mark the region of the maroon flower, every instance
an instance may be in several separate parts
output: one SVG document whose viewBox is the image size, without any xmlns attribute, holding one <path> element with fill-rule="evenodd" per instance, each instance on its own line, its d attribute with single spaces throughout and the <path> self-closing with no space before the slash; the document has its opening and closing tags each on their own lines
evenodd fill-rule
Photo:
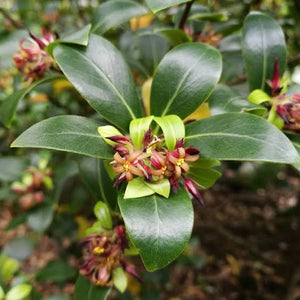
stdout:
<svg viewBox="0 0 300 300">
<path fill-rule="evenodd" d="M 185 178 L 184 181 L 184 186 L 187 191 L 197 200 L 201 203 L 200 204 L 204 206 L 204 202 L 202 197 L 195 183 L 192 179 L 188 178 Z"/>
</svg>

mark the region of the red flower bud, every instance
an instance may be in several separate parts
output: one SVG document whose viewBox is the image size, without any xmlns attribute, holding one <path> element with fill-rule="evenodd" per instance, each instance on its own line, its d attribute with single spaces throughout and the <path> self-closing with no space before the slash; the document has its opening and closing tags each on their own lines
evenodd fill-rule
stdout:
<svg viewBox="0 0 300 300">
<path fill-rule="evenodd" d="M 131 139 L 128 137 L 120 135 L 116 135 L 114 136 L 106 137 L 106 139 L 108 139 L 119 144 L 126 145 L 131 143 Z"/>
<path fill-rule="evenodd" d="M 204 202 L 202 197 L 193 180 L 189 178 L 185 178 L 184 181 L 184 186 L 187 191 L 196 199 L 199 201 L 202 206 L 204 206 Z"/>
</svg>

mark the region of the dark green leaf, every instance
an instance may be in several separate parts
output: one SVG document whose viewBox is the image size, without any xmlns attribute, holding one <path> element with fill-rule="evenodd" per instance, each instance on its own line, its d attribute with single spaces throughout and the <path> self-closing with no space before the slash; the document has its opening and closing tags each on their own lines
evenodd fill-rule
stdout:
<svg viewBox="0 0 300 300">
<path fill-rule="evenodd" d="M 191 167 L 188 174 L 190 178 L 192 178 L 196 183 L 199 187 L 201 189 L 207 189 L 214 185 L 217 179 L 221 177 L 222 174 L 219 172 L 213 169 L 207 168 L 196 168 L 192 166 Z"/>
<path fill-rule="evenodd" d="M 35 209 L 28 214 L 27 221 L 29 228 L 36 232 L 42 233 L 43 232 L 49 227 L 53 219 L 54 209 L 52 205 L 44 205 Z"/>
<path fill-rule="evenodd" d="M 189 239 L 193 225 L 193 210 L 190 198 L 184 189 L 180 189 L 177 195 L 171 194 L 169 198 L 167 199 L 156 194 L 144 198 L 124 199 L 120 195 L 119 202 L 120 209 L 124 219 L 127 230 L 131 240 L 135 247 L 139 249 L 143 261 L 148 271 L 153 271 L 164 267 L 177 257 L 183 250 Z"/>
<path fill-rule="evenodd" d="M 22 237 L 24 238 L 17 238 L 9 242 L 4 246 L 3 253 L 13 258 L 20 260 L 24 260 L 28 258 L 31 254 L 33 251 L 35 246 L 35 242 L 30 238 Z"/>
<path fill-rule="evenodd" d="M 273 76 L 273 70 L 275 58 L 277 58 L 280 66 L 280 75 L 285 71 L 287 53 L 283 31 L 278 23 L 270 17 L 260 12 L 251 12 L 246 18 L 244 23 L 242 47 L 244 60 L 247 72 L 249 88 L 250 90 L 259 89 L 265 90 L 266 86 L 266 81 L 267 79 L 271 80 Z"/>
<path fill-rule="evenodd" d="M 300 157 L 300 135 L 298 134 L 293 133 L 289 132 L 288 131 L 287 135 L 290 140 L 294 146 L 297 151 Z M 297 163 L 293 164 L 294 167 L 299 171 L 300 171 L 300 159 Z"/>
<path fill-rule="evenodd" d="M 119 52 L 110 42 L 99 36 L 95 35 L 91 35 L 87 48 L 73 47 L 66 45 L 58 45 L 54 50 L 54 57 L 62 70 L 75 87 L 96 111 L 113 124 L 127 131 L 131 120 L 142 116 L 141 105 L 136 93 L 135 85 L 130 72 L 123 58 Z"/>
<path fill-rule="evenodd" d="M 76 269 L 72 267 L 64 260 L 56 260 L 48 263 L 46 267 L 40 269 L 36 275 L 36 280 L 40 282 L 50 281 L 52 282 L 61 283 L 74 278 L 76 275 Z"/>
<path fill-rule="evenodd" d="M 0 157 L 0 181 L 7 182 L 9 182 L 17 180 L 21 178 L 23 173 L 28 165 L 27 166 L 28 163 L 25 158 L 17 157 L 10 156 Z"/>
<path fill-rule="evenodd" d="M 66 295 L 54 295 L 50 296 L 42 299 L 45 300 L 69 300 L 69 297 Z"/>
<path fill-rule="evenodd" d="M 1 117 L 4 125 L 9 128 L 11 125 L 11 123 L 15 114 L 18 104 L 28 93 L 36 87 L 41 84 L 61 78 L 63 77 L 59 76 L 55 75 L 55 76 L 48 77 L 35 82 L 32 84 L 27 88 L 22 89 L 15 92 L 9 96 L 2 102 L 1 109 Z"/>
<path fill-rule="evenodd" d="M 239 94 L 229 87 L 225 85 L 218 85 L 208 99 L 209 106 L 211 114 L 215 115 L 232 112 L 237 112 L 250 111 L 253 113 L 259 114 L 261 115 L 267 112 L 267 109 L 265 107 L 253 104 L 246 100 L 242 98 Z"/>
<path fill-rule="evenodd" d="M 146 0 L 146 2 L 150 9 L 155 13 L 161 10 L 174 6 L 191 1 L 189 0 Z"/>
<path fill-rule="evenodd" d="M 176 46 L 180 44 L 188 42 L 192 42 L 192 37 L 187 34 L 183 31 L 179 29 L 169 28 L 161 28 L 156 30 L 155 29 L 154 33 L 164 36 L 167 40 L 172 46 Z"/>
<path fill-rule="evenodd" d="M 6 230 L 8 231 L 9 230 L 13 229 L 22 224 L 26 222 L 27 218 L 27 213 L 20 213 L 14 217 L 9 223 L 5 229 Z"/>
<path fill-rule="evenodd" d="M 283 163 L 293 163 L 298 161 L 298 153 L 285 135 L 273 125 L 261 118 L 251 114 L 241 113 L 229 113 L 215 116 L 191 123 L 186 126 L 186 141 L 188 145 L 192 145 L 200 149 L 202 156 L 207 158 L 223 160 L 236 160 L 259 161 L 265 161 Z"/>
<path fill-rule="evenodd" d="M 140 16 L 145 14 L 149 11 L 145 7 L 138 3 L 130 0 L 115 0 L 113 1 L 109 1 L 101 4 L 94 14 L 92 24 L 93 25 L 92 32 L 100 35 L 104 34 L 107 30 L 120 25 L 130 20 L 131 18 Z"/>
<path fill-rule="evenodd" d="M 41 148 L 57 150 L 71 152 L 96 157 L 107 159 L 112 157 L 112 150 L 103 140 L 99 135 L 97 131 L 98 125 L 94 120 L 78 116 L 57 116 L 42 121 L 34 125 L 28 129 L 22 134 L 12 143 L 11 147 L 24 147 Z"/>
<path fill-rule="evenodd" d="M 95 286 L 91 284 L 89 280 L 88 280 L 82 276 L 79 276 L 77 280 L 75 285 L 74 300 L 103 300 L 107 299 L 108 296 L 110 292 L 110 288 L 108 287 Z"/>
<path fill-rule="evenodd" d="M 207 98 L 214 88 L 221 74 L 221 70 L 222 66 L 221 57 L 218 51 L 214 48 L 205 44 L 197 43 L 188 43 L 176 47 L 165 56 L 158 67 L 153 79 L 151 94 L 151 114 L 157 116 L 164 116 L 170 114 L 177 114 L 182 120 L 193 112 Z"/>
</svg>

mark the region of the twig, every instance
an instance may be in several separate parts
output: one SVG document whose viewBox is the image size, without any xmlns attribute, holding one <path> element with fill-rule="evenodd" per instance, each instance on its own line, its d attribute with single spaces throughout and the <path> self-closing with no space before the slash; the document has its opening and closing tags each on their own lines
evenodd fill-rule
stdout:
<svg viewBox="0 0 300 300">
<path fill-rule="evenodd" d="M 24 27 L 23 25 L 12 18 L 8 12 L 4 9 L 0 7 L 0 11 L 5 18 L 9 20 L 14 27 L 18 29 L 23 29 Z"/>
<path fill-rule="evenodd" d="M 187 3 L 186 4 L 185 8 L 183 13 L 178 27 L 180 28 L 178 29 L 184 29 L 185 24 L 189 15 L 189 13 L 193 4 L 196 1 L 194 0 L 191 1 Z"/>
</svg>

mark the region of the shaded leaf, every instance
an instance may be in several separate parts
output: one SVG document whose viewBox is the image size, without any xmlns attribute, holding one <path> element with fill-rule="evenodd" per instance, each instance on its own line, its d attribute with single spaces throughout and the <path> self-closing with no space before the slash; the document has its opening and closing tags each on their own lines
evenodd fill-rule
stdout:
<svg viewBox="0 0 300 300">
<path fill-rule="evenodd" d="M 42 205 L 35 209 L 30 212 L 29 213 L 27 217 L 27 223 L 30 229 L 34 230 L 33 231 L 41 233 L 45 231 L 50 225 L 53 219 L 54 209 L 52 205 Z"/>
<path fill-rule="evenodd" d="M 161 10 L 174 6 L 191 1 L 189 0 L 146 0 L 146 2 L 150 9 L 155 13 Z"/>
<path fill-rule="evenodd" d="M 10 257 L 14 258 L 21 261 L 26 259 L 30 256 L 34 249 L 35 245 L 34 239 L 23 237 L 21 238 L 17 238 L 13 240 L 12 240 L 5 245 L 3 249 L 3 253 Z"/>
</svg>

